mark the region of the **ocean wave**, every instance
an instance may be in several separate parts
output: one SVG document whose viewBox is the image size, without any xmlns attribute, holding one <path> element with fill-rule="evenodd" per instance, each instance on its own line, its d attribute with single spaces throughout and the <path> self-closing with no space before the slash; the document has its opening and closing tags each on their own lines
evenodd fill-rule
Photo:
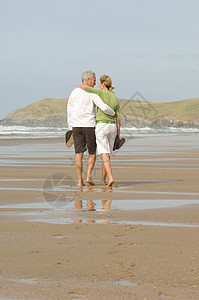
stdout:
<svg viewBox="0 0 199 300">
<path fill-rule="evenodd" d="M 151 134 L 155 135 L 160 134 L 160 135 L 165 134 L 174 134 L 199 133 L 199 128 L 177 128 L 173 127 L 161 128 L 152 128 L 148 127 L 140 128 L 132 127 L 130 128 L 121 128 L 121 133 L 128 135 L 130 134 L 131 135 L 132 133 L 136 135 L 139 134 L 143 134 L 141 135 L 147 134 L 147 135 Z"/>
<path fill-rule="evenodd" d="M 8 126 L 0 125 L 0 137 L 3 138 L 50 138 L 63 137 L 66 131 L 67 131 L 67 127 L 39 127 L 17 126 Z M 121 135 L 126 137 L 137 136 L 141 135 L 141 136 L 145 135 L 149 136 L 154 135 L 171 135 L 180 134 L 190 134 L 199 133 L 199 128 L 177 128 L 173 127 L 165 128 L 154 128 L 146 127 L 142 128 L 130 127 L 122 127 L 121 130 Z"/>
<path fill-rule="evenodd" d="M 51 137 L 58 137 L 63 136 L 65 132 L 67 129 L 67 127 L 40 127 L 12 126 L 6 126 L 0 125 L 0 137 L 3 138 L 23 138 L 21 137 L 27 138 L 31 138 L 36 137 L 34 138 Z"/>
</svg>

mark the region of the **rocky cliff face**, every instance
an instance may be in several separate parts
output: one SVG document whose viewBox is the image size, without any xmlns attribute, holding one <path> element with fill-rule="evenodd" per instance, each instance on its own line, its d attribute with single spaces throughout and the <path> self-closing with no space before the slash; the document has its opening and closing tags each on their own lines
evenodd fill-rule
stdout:
<svg viewBox="0 0 199 300">
<path fill-rule="evenodd" d="M 0 121 L 0 125 L 11 126 L 13 125 L 18 126 L 24 126 L 43 127 L 66 127 L 67 125 L 66 115 L 52 115 L 50 116 L 46 116 L 46 118 L 41 118 L 43 119 L 37 118 L 26 118 L 22 119 L 18 118 L 11 118 L 7 117 Z"/>
<path fill-rule="evenodd" d="M 199 123 L 195 122 L 185 122 L 180 120 L 170 121 L 169 119 L 165 118 L 158 118 L 154 120 L 150 121 L 142 119 L 137 119 L 137 118 L 129 120 L 121 116 L 121 126 L 124 127 L 130 127 L 143 128 L 147 127 L 154 128 L 159 128 L 174 127 L 178 128 L 182 127 L 187 128 L 199 128 Z M 13 126 L 11 125 L 19 126 L 23 126 L 44 127 L 65 127 L 67 126 L 67 122 L 66 115 L 54 115 L 50 116 L 46 116 L 46 118 L 42 119 L 35 119 L 31 118 L 27 119 L 22 119 L 6 118 L 0 121 L 0 125 Z"/>
<path fill-rule="evenodd" d="M 181 128 L 179 127 L 188 128 L 199 128 L 199 122 L 190 122 L 179 120 L 171 120 L 168 118 L 159 118 L 152 120 L 151 121 L 139 118 L 131 119 L 129 120 L 121 116 L 121 123 L 122 127 L 130 127 L 143 128 L 147 127 L 152 128 L 165 128 L 170 127 Z"/>
</svg>

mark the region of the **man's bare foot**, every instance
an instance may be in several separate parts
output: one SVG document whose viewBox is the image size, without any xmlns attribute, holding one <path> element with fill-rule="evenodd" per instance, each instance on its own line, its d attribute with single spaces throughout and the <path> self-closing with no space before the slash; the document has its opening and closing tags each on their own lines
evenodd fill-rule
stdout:
<svg viewBox="0 0 199 300">
<path fill-rule="evenodd" d="M 78 185 L 78 187 L 82 187 L 85 186 L 84 182 L 79 182 Z"/>
<path fill-rule="evenodd" d="M 87 182 L 88 184 L 94 186 L 92 185 L 96 185 L 95 184 L 91 178 L 87 178 Z"/>
<path fill-rule="evenodd" d="M 109 180 L 109 182 L 107 186 L 107 187 L 111 187 L 114 182 L 113 178 L 112 180 Z"/>
</svg>

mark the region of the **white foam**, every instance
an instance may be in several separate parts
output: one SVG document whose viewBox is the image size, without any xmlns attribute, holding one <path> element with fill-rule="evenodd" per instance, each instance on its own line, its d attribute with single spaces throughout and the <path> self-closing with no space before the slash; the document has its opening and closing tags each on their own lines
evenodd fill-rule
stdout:
<svg viewBox="0 0 199 300">
<path fill-rule="evenodd" d="M 18 126 L 6 126 L 0 125 L 0 137 L 9 138 L 30 138 L 53 137 L 59 137 L 64 136 L 65 133 L 67 129 L 67 127 L 38 127 Z"/>
<path fill-rule="evenodd" d="M 63 137 L 67 129 L 67 127 L 41 127 L 19 126 L 8 126 L 0 125 L 0 137 L 3 138 L 42 138 L 42 137 L 46 138 L 59 137 Z M 146 136 L 161 135 L 171 135 L 180 134 L 199 133 L 199 128 L 177 128 L 173 127 L 167 128 L 155 128 L 145 127 L 141 128 L 131 127 L 125 127 L 121 128 L 121 135 L 129 137 L 136 136 L 140 136 L 148 135 Z"/>
</svg>

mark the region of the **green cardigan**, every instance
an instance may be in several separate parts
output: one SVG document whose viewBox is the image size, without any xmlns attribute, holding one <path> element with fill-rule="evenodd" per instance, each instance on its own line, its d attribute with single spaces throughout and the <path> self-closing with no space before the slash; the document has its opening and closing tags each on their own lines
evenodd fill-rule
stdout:
<svg viewBox="0 0 199 300">
<path fill-rule="evenodd" d="M 94 88 L 87 86 L 86 87 L 86 91 L 97 94 L 103 101 L 106 104 L 116 112 L 116 120 L 120 120 L 120 103 L 118 99 L 116 97 L 114 92 L 110 91 L 103 90 Z M 96 121 L 115 121 L 115 118 L 111 116 L 106 114 L 101 110 L 97 107 L 97 110 Z"/>
</svg>

